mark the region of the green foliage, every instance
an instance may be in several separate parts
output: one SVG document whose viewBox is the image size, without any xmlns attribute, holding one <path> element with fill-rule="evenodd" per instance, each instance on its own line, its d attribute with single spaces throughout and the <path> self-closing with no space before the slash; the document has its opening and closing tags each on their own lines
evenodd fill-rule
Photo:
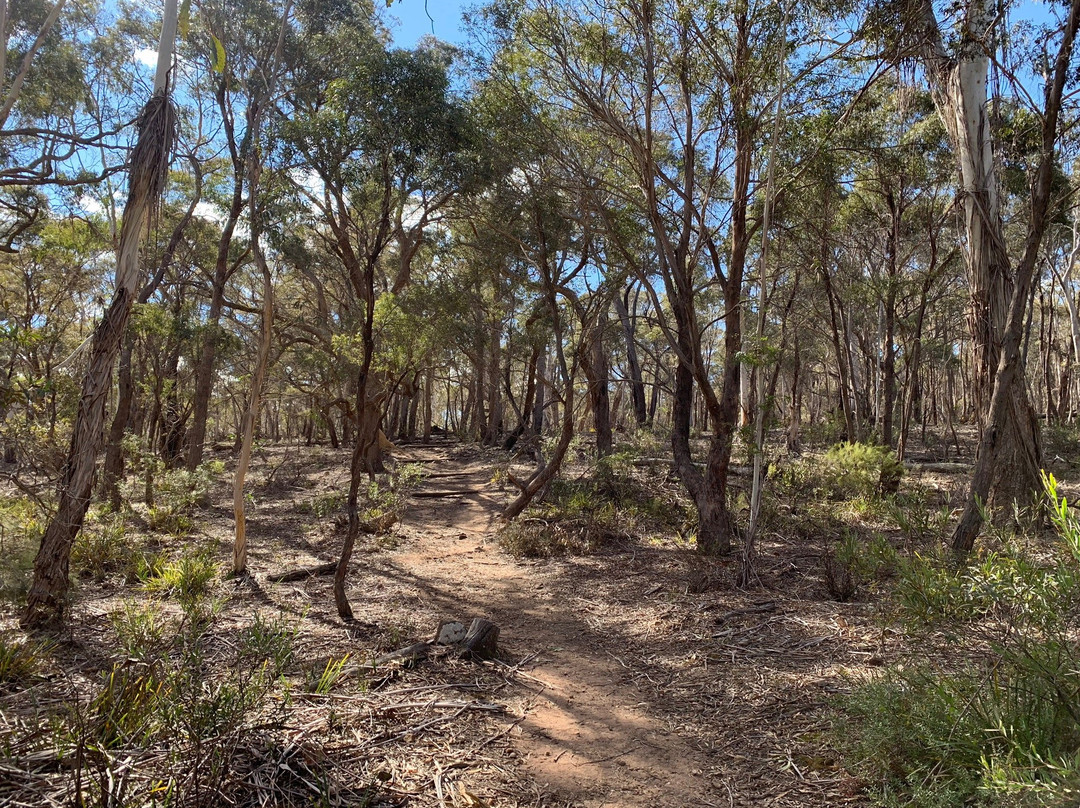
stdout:
<svg viewBox="0 0 1080 808">
<path fill-rule="evenodd" d="M 90 576 L 101 581 L 108 572 L 126 568 L 130 561 L 134 549 L 126 537 L 123 514 L 102 514 L 90 516 L 79 533 L 72 548 L 71 561 L 73 568 L 81 574 Z"/>
<path fill-rule="evenodd" d="M 202 464 L 193 472 L 182 469 L 169 470 L 158 477 L 154 506 L 149 509 L 148 518 L 152 529 L 176 535 L 188 533 L 192 526 L 192 515 L 195 508 L 209 505 L 211 488 L 224 471 L 224 463 L 220 461 L 209 461 Z"/>
<path fill-rule="evenodd" d="M 207 605 L 207 597 L 211 591 L 213 582 L 219 577 L 219 566 L 210 547 L 197 550 L 186 550 L 177 558 L 163 565 L 145 581 L 144 588 L 151 593 L 166 594 L 176 598 L 184 612 L 190 616 L 202 616 Z"/>
<path fill-rule="evenodd" d="M 321 519 L 342 509 L 346 501 L 346 494 L 342 491 L 330 491 L 317 495 L 309 501 L 300 503 L 296 506 L 298 511 L 302 513 L 309 513 Z"/>
<path fill-rule="evenodd" d="M 0 600 L 19 601 L 28 590 L 31 579 L 34 559 L 44 531 L 45 522 L 40 510 L 28 497 L 0 497 L 0 555 L 3 559 L 0 569 Z"/>
<path fill-rule="evenodd" d="M 903 465 L 891 450 L 885 447 L 870 444 L 845 442 L 834 446 L 825 455 L 822 471 L 823 483 L 832 495 L 841 498 L 867 497 L 872 498 L 896 493 L 903 475 Z"/>
<path fill-rule="evenodd" d="M 669 493 L 634 476 L 636 453 L 623 451 L 602 459 L 591 477 L 574 480 L 553 480 L 542 502 L 535 504 L 519 519 L 505 527 L 500 535 L 500 541 L 513 554 L 525 557 L 546 557 L 562 555 L 585 555 L 597 552 L 635 532 L 666 534 L 681 532 L 689 516 L 686 506 Z"/>
<path fill-rule="evenodd" d="M 160 576 L 168 562 L 168 556 L 161 552 L 144 550 L 132 552 L 128 560 L 125 579 L 128 584 L 139 582 L 145 584 L 151 579 Z"/>
<path fill-rule="evenodd" d="M 23 685 L 37 675 L 43 666 L 50 649 L 47 643 L 16 639 L 8 635 L 0 634 L 0 685 Z"/>
<path fill-rule="evenodd" d="M 167 634 L 169 623 L 154 603 L 142 604 L 133 600 L 126 600 L 119 611 L 112 613 L 110 617 L 119 647 L 123 650 L 126 656 L 144 663 L 150 663 L 163 657 L 168 652 L 172 638 Z"/>
<path fill-rule="evenodd" d="M 119 662 L 107 673 L 97 694 L 91 701 L 89 707 L 91 722 L 90 726 L 94 745 L 108 749 L 124 745 L 144 745 L 150 740 L 157 709 L 169 692 L 157 669 L 152 667 Z"/>
<path fill-rule="evenodd" d="M 868 540 L 853 531 L 845 531 L 844 537 L 836 551 L 837 560 L 851 570 L 860 582 L 876 581 L 894 575 L 900 565 L 900 555 L 884 535 L 875 534 Z"/>
<path fill-rule="evenodd" d="M 298 624 L 290 623 L 283 614 L 268 619 L 261 614 L 256 612 L 254 622 L 240 633 L 240 645 L 242 656 L 262 662 L 278 673 L 282 672 L 292 663 L 295 641 L 299 628 Z"/>
<path fill-rule="evenodd" d="M 166 804 L 217 804 L 239 745 L 255 743 L 273 717 L 267 710 L 270 695 L 292 659 L 296 627 L 282 616 L 268 617 L 256 614 L 253 623 L 232 635 L 235 641 L 222 645 L 215 638 L 215 622 L 170 618 L 156 605 L 128 602 L 111 617 L 124 658 L 104 670 L 92 694 L 54 717 L 53 741 L 58 754 L 69 754 L 83 770 L 90 792 L 109 778 L 103 769 L 113 756 L 127 758 L 152 748 L 168 749 L 168 755 L 154 755 L 139 764 L 150 767 L 155 793 Z M 218 657 L 224 648 L 232 657 L 208 665 L 210 649 Z"/>
<path fill-rule="evenodd" d="M 317 666 L 310 668 L 306 671 L 306 688 L 307 692 L 320 695 L 328 695 L 344 675 L 346 665 L 351 655 L 347 654 L 336 660 L 332 657 L 327 660 L 324 667 L 320 670 Z"/>
<path fill-rule="evenodd" d="M 946 532 L 951 521 L 951 509 L 947 503 L 935 509 L 927 502 L 924 492 L 916 492 L 892 498 L 888 504 L 888 515 L 910 545 L 924 546 L 940 542 Z"/>
<path fill-rule="evenodd" d="M 1065 804 L 1080 776 L 1080 652 L 1075 640 L 1080 627 L 1080 523 L 1059 494 L 1053 476 L 1044 478 L 1050 513 L 1058 541 L 1048 549 L 1014 543 L 962 567 L 940 557 L 916 556 L 902 567 L 895 597 L 900 613 L 911 621 L 978 621 L 989 642 L 990 658 L 962 663 L 954 670 L 937 670 L 922 662 L 889 671 L 878 680 L 858 686 L 841 704 L 845 716 L 839 720 L 837 738 L 845 750 L 850 768 L 871 784 L 880 805 L 942 806 L 968 804 Z"/>
</svg>

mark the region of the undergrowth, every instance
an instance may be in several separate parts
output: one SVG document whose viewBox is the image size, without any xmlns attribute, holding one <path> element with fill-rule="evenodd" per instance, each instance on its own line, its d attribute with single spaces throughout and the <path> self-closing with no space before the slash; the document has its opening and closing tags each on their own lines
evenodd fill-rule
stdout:
<svg viewBox="0 0 1080 808">
<path fill-rule="evenodd" d="M 34 695 L 20 700 L 20 715 L 0 726 L 0 760 L 56 760 L 65 778 L 51 781 L 53 788 L 63 783 L 63 805 L 169 805 L 213 806 L 234 803 L 247 786 L 234 775 L 240 760 L 265 743 L 267 731 L 282 724 L 290 687 L 284 675 L 293 663 L 296 626 L 284 617 L 256 615 L 247 627 L 229 630 L 229 642 L 222 644 L 209 582 L 217 573 L 202 552 L 182 553 L 146 584 L 161 600 L 127 601 L 110 616 L 120 656 L 102 667 L 79 692 L 67 691 L 62 698 Z M 50 647 L 0 636 L 0 686 L 30 688 L 46 663 Z M 171 598 L 179 605 L 179 614 L 167 604 Z"/>
<path fill-rule="evenodd" d="M 841 701 L 836 736 L 850 770 L 862 780 L 879 805 L 930 808 L 965 805 L 1007 806 L 1075 804 L 1080 780 L 1080 606 L 1080 523 L 1059 493 L 1053 476 L 1044 478 L 1054 532 L 1052 543 L 1015 539 L 960 566 L 941 553 L 914 554 L 900 565 L 894 599 L 897 616 L 909 626 L 967 636 L 981 652 L 946 666 L 917 658 L 857 687 Z"/>
<path fill-rule="evenodd" d="M 194 471 L 179 469 L 170 470 L 159 475 L 156 480 L 153 504 L 148 503 L 147 519 L 152 530 L 177 536 L 188 534 L 193 526 L 195 509 L 209 505 L 211 488 L 224 471 L 224 463 L 220 461 L 209 461 L 202 464 Z"/>
<path fill-rule="evenodd" d="M 603 457 L 591 474 L 570 480 L 558 479 L 552 481 L 543 499 L 529 508 L 523 516 L 503 529 L 500 540 L 509 552 L 522 557 L 542 557 L 592 554 L 630 537 L 682 533 L 689 517 L 686 507 L 665 488 L 639 474 L 634 464 L 636 453 L 626 452 Z"/>
<path fill-rule="evenodd" d="M 34 559 L 44 531 L 45 521 L 41 509 L 27 497 L 0 497 L 0 558 L 4 559 L 0 566 L 0 599 L 16 602 L 21 601 L 29 587 Z"/>
</svg>

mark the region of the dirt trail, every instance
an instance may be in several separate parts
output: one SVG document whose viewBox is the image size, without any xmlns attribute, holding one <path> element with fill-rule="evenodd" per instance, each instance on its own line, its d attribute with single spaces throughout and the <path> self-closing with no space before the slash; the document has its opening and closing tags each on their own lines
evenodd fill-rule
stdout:
<svg viewBox="0 0 1080 808">
<path fill-rule="evenodd" d="M 491 463 L 455 456 L 455 447 L 406 448 L 397 454 L 401 462 L 423 462 L 430 472 L 417 492 L 443 495 L 415 497 L 400 526 L 407 541 L 386 559 L 387 573 L 411 579 L 430 607 L 435 600 L 449 618 L 491 617 L 501 628 L 500 645 L 515 661 L 535 655 L 525 667 L 535 692 L 523 691 L 512 733 L 525 765 L 540 785 L 575 807 L 711 805 L 701 753 L 653 714 L 658 692 L 629 683 L 619 640 L 598 631 L 587 610 L 573 607 L 583 593 L 561 575 L 557 564 L 520 563 L 501 549 L 494 538 L 495 524 L 507 493 L 491 482 Z"/>
</svg>

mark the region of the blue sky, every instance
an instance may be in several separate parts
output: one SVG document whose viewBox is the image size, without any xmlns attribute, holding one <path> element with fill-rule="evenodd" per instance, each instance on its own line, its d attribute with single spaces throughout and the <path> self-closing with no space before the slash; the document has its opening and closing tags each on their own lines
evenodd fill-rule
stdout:
<svg viewBox="0 0 1080 808">
<path fill-rule="evenodd" d="M 400 21 L 400 27 L 393 28 L 394 44 L 401 47 L 412 47 L 423 35 L 432 35 L 441 40 L 453 43 L 460 43 L 465 35 L 461 27 L 462 10 L 467 5 L 473 5 L 476 0 L 395 0 L 386 13 Z"/>
</svg>

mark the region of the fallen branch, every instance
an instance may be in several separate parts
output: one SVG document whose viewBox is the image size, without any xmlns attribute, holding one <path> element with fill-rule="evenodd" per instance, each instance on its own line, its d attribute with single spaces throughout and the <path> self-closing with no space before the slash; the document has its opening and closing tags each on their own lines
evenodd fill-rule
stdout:
<svg viewBox="0 0 1080 808">
<path fill-rule="evenodd" d="M 420 491 L 412 492 L 411 496 L 415 498 L 442 498 L 460 496 L 482 493 L 483 489 L 470 489 L 466 490 L 428 491 Z"/>
<path fill-rule="evenodd" d="M 268 580 L 273 583 L 280 583 L 293 582 L 306 579 L 310 577 L 332 574 L 336 571 L 337 562 L 327 562 L 311 567 L 303 568 L 289 571 L 275 575 L 268 576 Z"/>
<path fill-rule="evenodd" d="M 775 601 L 767 601 L 743 608 L 729 611 L 718 617 L 715 622 L 718 624 L 723 623 L 732 618 L 761 613 L 767 613 L 776 611 L 777 605 Z"/>
</svg>

